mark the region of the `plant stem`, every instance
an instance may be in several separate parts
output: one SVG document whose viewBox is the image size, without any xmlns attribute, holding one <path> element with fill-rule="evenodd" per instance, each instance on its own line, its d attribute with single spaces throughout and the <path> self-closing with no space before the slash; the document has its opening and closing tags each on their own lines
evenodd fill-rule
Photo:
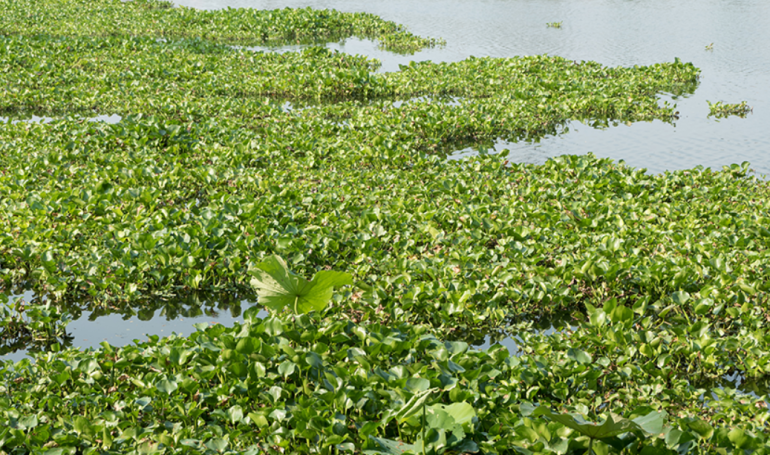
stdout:
<svg viewBox="0 0 770 455">
<path fill-rule="evenodd" d="M 297 314 L 298 314 L 298 309 L 297 305 L 298 301 L 298 296 L 295 296 L 294 309 L 294 313 Z"/>
<path fill-rule="evenodd" d="M 592 455 L 593 451 L 592 450 L 592 445 L 594 440 L 595 439 L 591 438 L 589 440 L 589 445 L 587 453 L 587 455 Z"/>
<path fill-rule="evenodd" d="M 426 448 L 425 450 L 426 444 L 425 436 L 426 416 L 426 406 L 424 402 L 423 404 L 422 426 L 422 449 L 423 455 L 426 455 Z"/>
</svg>

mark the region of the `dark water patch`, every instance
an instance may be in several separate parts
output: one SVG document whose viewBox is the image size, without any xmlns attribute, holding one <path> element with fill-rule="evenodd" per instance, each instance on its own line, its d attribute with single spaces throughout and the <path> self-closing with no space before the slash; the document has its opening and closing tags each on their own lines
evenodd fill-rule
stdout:
<svg viewBox="0 0 770 455">
<path fill-rule="evenodd" d="M 520 334 L 513 334 L 503 331 L 485 335 L 482 339 L 476 339 L 469 341 L 470 345 L 479 350 L 487 350 L 494 346 L 501 345 L 506 348 L 511 356 L 520 356 L 526 354 L 526 342 Z M 555 334 L 567 334 L 577 327 L 571 326 L 555 326 L 553 325 L 547 328 L 531 328 L 528 332 L 548 336 Z"/>
<path fill-rule="evenodd" d="M 724 375 L 717 380 L 698 382 L 693 383 L 696 387 L 705 389 L 712 390 L 711 394 L 712 398 L 718 398 L 714 389 L 721 390 L 734 390 L 740 394 L 748 395 L 755 398 L 767 397 L 770 393 L 770 378 L 766 377 L 758 378 L 746 378 L 744 373 L 736 370 L 731 373 Z"/>
<path fill-rule="evenodd" d="M 577 329 L 574 318 L 567 312 L 555 312 L 551 314 L 522 315 L 510 320 L 505 328 L 493 331 L 460 331 L 453 333 L 452 340 L 464 341 L 475 348 L 481 350 L 487 350 L 494 346 L 501 345 L 506 348 L 511 356 L 520 356 L 526 353 L 526 336 L 531 334 L 547 336 L 558 334 L 566 334 Z"/>
</svg>

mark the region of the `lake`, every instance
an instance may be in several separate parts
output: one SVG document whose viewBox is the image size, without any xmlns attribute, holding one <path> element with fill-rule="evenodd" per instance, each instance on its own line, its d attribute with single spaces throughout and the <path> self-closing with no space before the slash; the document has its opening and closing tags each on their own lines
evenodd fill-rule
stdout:
<svg viewBox="0 0 770 455">
<path fill-rule="evenodd" d="M 677 57 L 702 69 L 700 86 L 693 95 L 676 101 L 681 116 L 674 126 L 660 122 L 640 123 L 596 130 L 576 122 L 571 125 L 569 134 L 545 139 L 538 143 L 497 143 L 496 150 L 511 149 L 511 161 L 539 163 L 552 156 L 593 152 L 599 156 L 622 160 L 635 167 L 643 167 L 654 173 L 700 165 L 720 170 L 723 165 L 748 161 L 759 174 L 770 174 L 770 135 L 766 127 L 770 122 L 770 41 L 770 3 L 760 0 L 690 0 L 672 3 L 664 0 L 588 0 L 579 2 L 562 0 L 406 1 L 373 2 L 356 0 L 276 1 L 232 0 L 182 0 L 176 4 L 200 9 L 241 8 L 271 9 L 289 7 L 331 8 L 347 12 L 366 11 L 407 26 L 411 32 L 423 36 L 445 38 L 445 48 L 427 50 L 411 56 L 399 56 L 378 50 L 373 43 L 355 39 L 327 46 L 353 54 L 362 54 L 382 60 L 384 71 L 398 71 L 398 65 L 414 60 L 459 61 L 471 56 L 511 57 L 520 55 L 551 54 L 575 60 L 592 60 L 609 66 L 631 66 L 673 61 Z M 708 117 L 708 101 L 734 103 L 745 101 L 755 110 L 744 119 L 734 117 L 718 120 Z M 560 29 L 546 27 L 548 22 L 563 22 Z"/>
<path fill-rule="evenodd" d="M 293 7 L 333 8 L 344 11 L 366 11 L 405 25 L 417 35 L 445 38 L 447 46 L 404 56 L 378 50 L 375 43 L 355 38 L 326 46 L 346 52 L 371 56 L 383 61 L 382 71 L 397 71 L 399 66 L 412 60 L 457 61 L 473 56 L 507 57 L 548 53 L 576 60 L 592 60 L 611 66 L 646 65 L 678 59 L 691 62 L 702 70 L 700 86 L 692 96 L 676 99 L 680 116 L 675 125 L 658 122 L 621 125 L 599 131 L 574 121 L 568 133 L 533 143 L 496 143 L 495 150 L 510 149 L 510 161 L 540 163 L 553 156 L 591 152 L 655 172 L 701 166 L 716 168 L 748 160 L 759 174 L 770 173 L 768 154 L 770 138 L 766 125 L 770 124 L 770 48 L 770 3 L 765 1 L 689 0 L 674 3 L 662 0 L 635 1 L 607 0 L 564 1 L 554 0 L 405 1 L 375 2 L 354 0 L 282 1 L 214 0 L 183 0 L 178 5 L 207 9 L 242 7 L 266 9 Z M 95 347 L 104 340 L 119 346 L 148 334 L 191 333 L 193 322 L 230 323 L 240 320 L 240 312 L 204 311 L 192 316 L 168 315 L 159 310 L 148 317 L 104 316 L 90 322 L 87 314 L 70 324 L 74 346 Z M 755 110 L 745 118 L 732 117 L 718 120 L 709 117 L 708 101 L 734 103 L 745 101 Z M 474 149 L 457 150 L 456 157 L 474 154 Z M 562 22 L 562 28 L 548 28 L 547 22 Z M 22 358 L 22 351 L 1 358 Z M 276 49 L 290 52 L 300 46 Z"/>
</svg>

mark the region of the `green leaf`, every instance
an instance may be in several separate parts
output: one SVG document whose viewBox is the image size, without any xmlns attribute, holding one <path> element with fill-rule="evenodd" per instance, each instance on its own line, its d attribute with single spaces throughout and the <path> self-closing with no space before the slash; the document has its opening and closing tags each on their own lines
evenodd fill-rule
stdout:
<svg viewBox="0 0 770 455">
<path fill-rule="evenodd" d="M 391 455 L 402 455 L 408 452 L 414 452 L 416 449 L 414 445 L 392 440 L 370 436 L 370 439 L 374 441 L 378 446 L 379 450 L 368 450 L 364 451 L 365 454 L 376 455 L 376 454 Z"/>
<path fill-rule="evenodd" d="M 287 360 L 283 362 L 278 366 L 278 372 L 285 378 L 292 374 L 295 370 L 296 366 L 296 364 L 288 360 Z"/>
<path fill-rule="evenodd" d="M 221 453 L 228 447 L 228 442 L 221 438 L 212 438 L 204 443 L 205 446 L 211 450 L 216 452 Z"/>
<path fill-rule="evenodd" d="M 682 291 L 678 291 L 671 294 L 672 299 L 676 304 L 683 305 L 688 301 L 690 300 L 690 296 L 689 293 Z"/>
<path fill-rule="evenodd" d="M 81 416 L 75 416 L 73 419 L 73 426 L 78 433 L 83 437 L 89 440 L 92 439 L 95 433 L 89 421 L 85 417 Z"/>
<path fill-rule="evenodd" d="M 317 353 L 313 352 L 308 352 L 306 355 L 306 361 L 311 367 L 318 368 L 323 368 L 323 359 Z"/>
<path fill-rule="evenodd" d="M 477 416 L 476 412 L 470 404 L 466 402 L 460 402 L 447 405 L 440 405 L 445 412 L 452 417 L 457 424 L 464 425 L 472 422 L 473 418 Z"/>
<path fill-rule="evenodd" d="M 736 428 L 729 431 L 728 435 L 728 439 L 733 443 L 736 448 L 742 448 L 746 445 L 750 438 L 749 437 L 742 428 Z"/>
<path fill-rule="evenodd" d="M 634 315 L 633 310 L 629 308 L 622 305 L 618 305 L 610 314 L 610 318 L 612 322 L 619 323 L 623 323 L 632 321 Z"/>
<path fill-rule="evenodd" d="M 273 310 L 280 311 L 288 307 L 300 313 L 307 313 L 311 311 L 319 311 L 325 308 L 332 296 L 334 287 L 353 284 L 351 275 L 343 272 L 325 271 L 318 272 L 309 282 L 302 277 L 294 275 L 290 272 L 284 260 L 277 256 L 271 256 L 256 265 L 257 269 L 251 272 L 254 276 L 250 282 L 256 290 L 260 303 Z"/>
<path fill-rule="evenodd" d="M 283 331 L 283 323 L 280 319 L 273 317 L 264 320 L 263 325 L 265 329 L 265 333 L 271 336 L 275 336 L 280 335 Z"/>
<path fill-rule="evenodd" d="M 688 422 L 687 426 L 696 433 L 703 439 L 709 439 L 713 436 L 714 432 L 714 428 L 707 422 L 701 419 L 695 419 L 695 420 Z"/>
<path fill-rule="evenodd" d="M 17 423 L 18 428 L 22 430 L 27 430 L 36 427 L 38 424 L 38 420 L 36 416 L 32 415 L 30 416 L 25 416 L 20 418 Z"/>
<path fill-rule="evenodd" d="M 178 386 L 176 380 L 163 379 L 157 382 L 155 386 L 157 390 L 166 394 L 170 395 L 177 390 Z"/>
<path fill-rule="evenodd" d="M 632 421 L 610 413 L 606 420 L 599 424 L 584 420 L 582 416 L 570 414 L 558 414 L 551 412 L 547 407 L 539 406 L 532 415 L 536 416 L 545 416 L 552 420 L 560 423 L 578 432 L 583 435 L 593 439 L 601 439 L 610 438 L 626 432 L 643 430 L 638 424 Z"/>
<path fill-rule="evenodd" d="M 430 380 L 423 378 L 409 378 L 406 383 L 406 388 L 413 392 L 424 392 L 430 388 Z"/>
<path fill-rule="evenodd" d="M 240 405 L 235 405 L 228 409 L 228 415 L 230 419 L 231 424 L 236 424 L 242 421 L 244 416 L 243 410 Z"/>
<path fill-rule="evenodd" d="M 567 352 L 567 356 L 572 359 L 582 364 L 591 364 L 592 360 L 591 356 L 587 353 L 583 351 L 578 349 L 570 348 Z"/>
<path fill-rule="evenodd" d="M 432 392 L 437 389 L 430 389 L 417 393 L 390 418 L 395 418 L 398 422 L 402 422 L 411 416 L 422 410 L 422 406 L 429 397 Z"/>
<path fill-rule="evenodd" d="M 426 411 L 427 416 L 426 421 L 429 428 L 451 430 L 455 425 L 455 419 L 447 413 L 441 406 L 430 406 Z"/>
<path fill-rule="evenodd" d="M 237 344 L 235 350 L 240 353 L 245 355 L 249 355 L 257 350 L 260 344 L 259 340 L 255 338 L 249 337 L 239 339 Z"/>
<path fill-rule="evenodd" d="M 664 411 L 657 412 L 656 410 L 645 415 L 631 420 L 635 423 L 646 433 L 653 435 L 658 435 L 662 433 L 666 418 L 668 414 Z"/>
</svg>

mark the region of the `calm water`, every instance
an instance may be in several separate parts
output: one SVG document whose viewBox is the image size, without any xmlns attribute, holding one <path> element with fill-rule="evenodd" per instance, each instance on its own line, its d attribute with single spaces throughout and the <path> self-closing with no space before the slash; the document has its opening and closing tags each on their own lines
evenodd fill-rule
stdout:
<svg viewBox="0 0 770 455">
<path fill-rule="evenodd" d="M 386 2 L 354 0 L 177 0 L 178 5 L 207 9 L 238 7 L 269 9 L 288 7 L 332 8 L 344 11 L 366 11 L 405 25 L 415 34 L 443 38 L 448 42 L 444 48 L 427 50 L 412 56 L 401 56 L 379 50 L 374 43 L 357 39 L 327 45 L 345 52 L 370 56 L 383 61 L 382 71 L 398 71 L 398 65 L 414 60 L 458 61 L 471 56 L 507 57 L 548 53 L 576 60 L 594 60 L 606 65 L 634 66 L 673 61 L 676 56 L 702 69 L 701 84 L 693 95 L 677 100 L 680 117 L 675 126 L 658 122 L 633 124 L 596 130 L 576 122 L 571 125 L 569 134 L 544 139 L 539 143 L 497 143 L 496 149 L 510 148 L 512 161 L 540 163 L 550 157 L 568 153 L 582 154 L 590 152 L 658 172 L 702 165 L 718 169 L 724 165 L 749 161 L 758 173 L 770 175 L 770 131 L 770 37 L 770 3 L 766 0 L 686 0 L 675 2 L 668 0 L 562 0 L 393 0 Z M 158 311 L 148 320 L 113 315 L 98 318 L 98 322 L 90 322 L 87 314 L 70 324 L 74 346 L 92 347 L 105 340 L 116 345 L 128 344 L 148 334 L 191 333 L 193 323 L 204 321 L 231 324 L 241 318 L 226 311 L 204 313 L 193 317 L 176 315 L 170 318 Z M 734 103 L 745 101 L 755 109 L 747 118 L 709 119 L 707 100 Z M 514 339 L 502 341 L 513 353 L 518 351 Z M 561 29 L 547 28 L 546 22 L 563 22 Z M 458 151 L 457 156 L 475 154 L 475 150 Z M 24 353 L 18 353 L 4 358 L 20 358 Z M 704 49 L 713 42 L 713 51 Z M 299 47 L 280 49 L 289 52 Z"/>
<path fill-rule="evenodd" d="M 254 305 L 254 301 L 246 300 L 226 303 L 213 299 L 201 301 L 191 297 L 185 301 L 160 305 L 156 308 L 126 309 L 122 313 L 102 314 L 86 311 L 81 312 L 73 309 L 68 309 L 73 319 L 65 329 L 71 339 L 62 342 L 67 346 L 98 349 L 103 341 L 115 346 L 131 345 L 135 340 L 146 341 L 149 335 L 167 336 L 173 333 L 184 337 L 197 330 L 192 326 L 197 323 L 222 324 L 230 327 L 236 322 L 243 322 L 243 312 Z M 28 303 L 44 304 L 36 300 L 33 293 L 29 291 L 18 295 L 0 295 L 0 303 L 7 301 L 12 302 L 19 298 Z M 0 355 L 0 360 L 19 360 L 27 355 L 27 349 L 22 349 Z M 264 318 L 269 314 L 262 309 L 256 317 Z M 0 353 L 8 351 L 8 346 L 0 343 Z"/>
<path fill-rule="evenodd" d="M 398 66 L 411 60 L 458 61 L 471 56 L 507 57 L 548 53 L 576 60 L 592 60 L 611 66 L 645 65 L 673 61 L 676 56 L 702 69 L 701 85 L 691 97 L 677 101 L 680 118 L 674 126 L 658 122 L 624 125 L 599 131 L 575 122 L 568 134 L 547 139 L 538 144 L 497 144 L 498 149 L 509 148 L 514 161 L 537 163 L 561 154 L 592 152 L 656 172 L 693 167 L 699 165 L 720 169 L 724 165 L 749 161 L 757 172 L 770 175 L 770 131 L 770 36 L 770 2 L 765 0 L 607 0 L 393 0 L 386 2 L 355 0 L 175 0 L 178 5 L 207 9 L 242 7 L 265 9 L 296 7 L 332 8 L 348 12 L 365 11 L 405 25 L 416 34 L 447 39 L 447 46 L 404 57 L 377 50 L 372 43 L 355 39 L 329 46 L 350 53 L 364 54 L 382 60 L 384 71 L 398 71 Z M 746 118 L 708 119 L 708 100 L 735 103 L 746 100 L 755 111 Z M 546 23 L 562 21 L 562 29 L 547 28 Z M 704 50 L 713 42 L 713 51 Z"/>
</svg>

